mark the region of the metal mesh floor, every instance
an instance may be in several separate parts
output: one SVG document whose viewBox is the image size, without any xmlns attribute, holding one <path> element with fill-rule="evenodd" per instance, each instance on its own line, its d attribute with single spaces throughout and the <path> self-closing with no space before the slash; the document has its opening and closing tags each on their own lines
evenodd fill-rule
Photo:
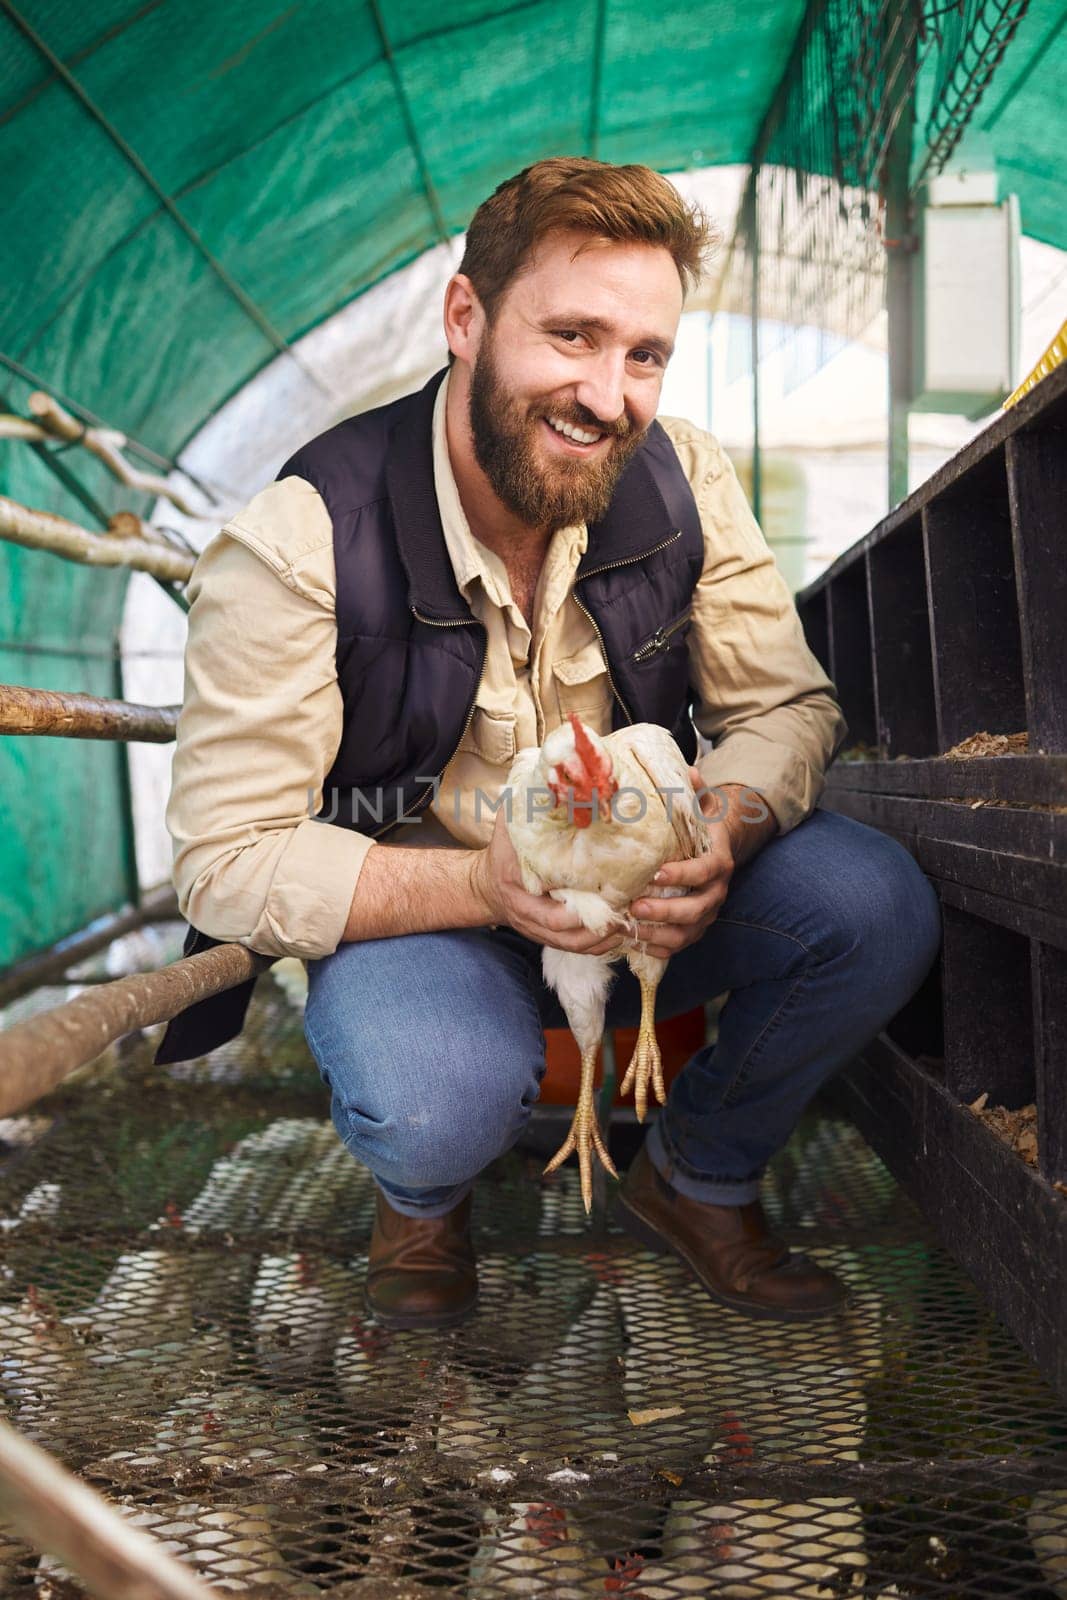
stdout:
<svg viewBox="0 0 1067 1600">
<path fill-rule="evenodd" d="M 542 1183 L 539 1159 L 515 1151 L 480 1181 L 475 1206 L 482 1290 L 477 1317 L 447 1333 L 387 1333 L 364 1311 L 360 1290 L 373 1201 L 370 1181 L 335 1138 L 292 994 L 271 978 L 260 980 L 246 1036 L 199 1064 L 151 1067 L 158 1030 L 126 1042 L 80 1082 L 0 1130 L 0 1388 L 10 1417 L 223 1588 L 278 1595 L 626 1597 L 1067 1595 L 1067 1415 L 851 1127 L 818 1113 L 807 1117 L 765 1181 L 764 1205 L 785 1236 L 849 1279 L 853 1303 L 838 1319 L 789 1329 L 718 1310 L 675 1264 L 642 1251 L 601 1217 L 587 1224 L 571 1170 Z M 82 1592 L 64 1575 L 0 1533 L 0 1594 L 63 1597 Z"/>
</svg>

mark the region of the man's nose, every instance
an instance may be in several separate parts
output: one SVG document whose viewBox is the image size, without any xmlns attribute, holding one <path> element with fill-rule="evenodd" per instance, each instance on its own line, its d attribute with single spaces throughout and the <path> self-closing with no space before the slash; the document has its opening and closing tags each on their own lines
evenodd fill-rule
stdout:
<svg viewBox="0 0 1067 1600">
<path fill-rule="evenodd" d="M 575 397 L 578 403 L 604 423 L 614 423 L 623 415 L 625 408 L 625 368 L 624 359 L 605 355 L 589 365 L 576 386 Z"/>
</svg>

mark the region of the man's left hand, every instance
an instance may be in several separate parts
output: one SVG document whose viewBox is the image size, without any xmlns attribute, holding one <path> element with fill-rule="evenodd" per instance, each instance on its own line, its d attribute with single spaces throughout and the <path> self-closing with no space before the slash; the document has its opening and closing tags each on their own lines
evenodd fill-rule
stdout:
<svg viewBox="0 0 1067 1600">
<path fill-rule="evenodd" d="M 666 862 L 654 880 L 657 887 L 685 888 L 687 894 L 660 898 L 643 897 L 630 904 L 630 914 L 639 920 L 639 937 L 648 955 L 665 960 L 700 938 L 715 919 L 727 895 L 734 868 L 748 860 L 778 829 L 777 821 L 757 792 L 739 784 L 725 784 L 709 791 L 696 767 L 689 767 L 689 775 L 706 821 L 711 851 L 691 860 Z M 752 813 L 761 809 L 765 814 L 762 819 Z"/>
</svg>

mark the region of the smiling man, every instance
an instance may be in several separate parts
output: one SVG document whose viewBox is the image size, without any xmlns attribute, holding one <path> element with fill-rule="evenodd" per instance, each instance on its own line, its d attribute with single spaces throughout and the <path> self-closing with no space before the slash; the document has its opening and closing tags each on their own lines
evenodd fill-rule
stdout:
<svg viewBox="0 0 1067 1600">
<path fill-rule="evenodd" d="M 690 423 L 655 416 L 687 289 L 699 276 L 711 237 L 706 221 L 651 169 L 561 158 L 541 162 L 505 182 L 476 212 L 443 308 L 451 364 L 418 393 L 344 422 L 307 444 L 201 554 L 191 580 L 186 682 L 167 817 L 189 952 L 226 939 L 308 961 L 307 1039 L 328 1087 L 339 1137 L 375 1175 L 379 1192 L 366 1289 L 372 1311 L 390 1327 L 443 1326 L 470 1313 L 478 1291 L 468 1218 L 475 1176 L 520 1137 L 544 1071 L 543 1027 L 564 1021 L 540 974 L 540 949 L 607 950 L 556 900 L 524 892 L 498 801 L 516 750 L 541 742 L 574 711 L 599 734 L 633 720 L 667 726 L 709 789 L 710 854 L 665 870 L 686 895 L 634 905 L 647 948 L 672 958 L 659 991 L 660 1015 L 675 1015 L 729 990 L 715 1047 L 699 1051 L 680 1075 L 618 1197 L 623 1221 L 685 1259 L 711 1297 L 744 1313 L 787 1320 L 826 1315 L 842 1304 L 842 1283 L 770 1234 L 756 1195 L 761 1174 L 820 1082 L 851 1059 L 913 993 L 935 959 L 941 932 L 936 894 L 905 849 L 882 833 L 816 807 L 827 767 L 847 734 L 831 683 L 805 644 L 792 598 L 715 438 Z M 249 985 L 192 1008 L 170 1025 L 157 1061 L 200 1055 L 241 1029 Z M 637 982 L 624 970 L 609 1001 L 609 1025 L 634 1025 L 641 1009 Z"/>
</svg>

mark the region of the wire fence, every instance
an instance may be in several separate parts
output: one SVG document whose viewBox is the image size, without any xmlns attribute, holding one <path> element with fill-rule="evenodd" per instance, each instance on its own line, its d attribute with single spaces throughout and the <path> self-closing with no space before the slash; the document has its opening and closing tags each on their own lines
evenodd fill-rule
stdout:
<svg viewBox="0 0 1067 1600">
<path fill-rule="evenodd" d="M 266 1595 L 397 1596 L 734 1596 L 1046 1596 L 1067 1593 L 1067 1413 L 1007 1335 L 986 1314 L 969 1282 L 934 1245 L 923 1222 L 852 1127 L 813 1111 L 765 1178 L 763 1204 L 783 1235 L 849 1281 L 850 1306 L 834 1319 L 793 1327 L 750 1320 L 713 1306 L 676 1262 L 640 1250 L 602 1214 L 586 1220 L 573 1172 L 540 1180 L 541 1158 L 517 1148 L 481 1179 L 475 1197 L 481 1303 L 470 1322 L 445 1332 L 387 1332 L 364 1307 L 361 1290 L 373 1210 L 373 1183 L 338 1142 L 303 1034 L 298 980 L 278 968 L 259 982 L 244 1036 L 200 1062 L 153 1067 L 154 1031 L 127 1040 L 61 1094 L 0 1126 L 0 1384 L 9 1417 L 220 1588 Z M 81 1592 L 67 1574 L 0 1533 L 0 1594 L 68 1597 Z"/>
<path fill-rule="evenodd" d="M 909 153 L 903 185 L 914 196 L 953 156 L 1027 9 L 1026 0 L 822 0 L 808 10 L 790 63 L 762 132 L 719 291 L 719 309 L 825 330 L 850 339 L 858 336 L 884 304 L 886 251 L 906 247 L 908 241 L 887 236 L 885 205 L 889 149 L 899 127 L 908 130 Z"/>
</svg>

